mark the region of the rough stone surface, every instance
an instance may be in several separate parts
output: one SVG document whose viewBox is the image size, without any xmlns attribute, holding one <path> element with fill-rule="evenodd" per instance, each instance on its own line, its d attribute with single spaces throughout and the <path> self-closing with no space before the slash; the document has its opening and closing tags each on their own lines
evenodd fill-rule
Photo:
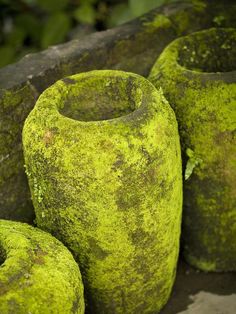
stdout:
<svg viewBox="0 0 236 314">
<path fill-rule="evenodd" d="M 29 313 L 40 314 L 70 314 L 75 313 L 80 314 L 84 313 L 83 285 L 79 269 L 70 252 L 64 246 L 64 245 L 50 235 L 38 229 L 22 223 L 4 220 L 0 220 L 0 314 L 10 314 L 14 313 L 21 314 Z"/>
<path fill-rule="evenodd" d="M 153 85 L 141 76 L 126 72 L 105 70 L 84 73 L 60 80 L 42 94 L 26 120 L 23 131 L 23 140 L 26 168 L 34 204 L 38 226 L 52 233 L 70 248 L 79 263 L 82 273 L 88 305 L 88 313 L 99 314 L 157 313 L 163 305 L 167 302 L 175 276 L 179 245 L 182 205 L 182 181 L 179 137 L 174 113 L 160 91 L 156 90 Z"/>
<path fill-rule="evenodd" d="M 235 69 L 236 57 L 236 29 L 211 29 L 187 36 L 176 40 L 167 47 L 161 55 L 151 71 L 150 79 L 157 87 L 162 86 L 165 95 L 175 112 L 177 117 L 182 145 L 185 172 L 187 180 L 184 185 L 183 246 L 184 254 L 188 262 L 203 270 L 210 271 L 223 271 L 236 270 L 236 184 L 236 143 L 235 139 L 236 125 L 236 73 Z"/>
<path fill-rule="evenodd" d="M 208 1 L 192 0 L 181 3 L 166 5 L 122 26 L 106 31 L 94 34 L 81 41 L 76 40 L 65 44 L 53 47 L 39 53 L 28 55 L 17 63 L 0 69 L 0 218 L 19 220 L 32 222 L 34 216 L 23 166 L 23 158 L 21 144 L 21 131 L 25 119 L 33 107 L 38 96 L 43 90 L 62 77 L 81 72 L 96 69 L 117 69 L 134 72 L 146 76 L 157 57 L 166 45 L 178 36 L 198 30 L 214 26 L 224 26 L 235 25 L 236 6 L 226 0 Z"/>
</svg>

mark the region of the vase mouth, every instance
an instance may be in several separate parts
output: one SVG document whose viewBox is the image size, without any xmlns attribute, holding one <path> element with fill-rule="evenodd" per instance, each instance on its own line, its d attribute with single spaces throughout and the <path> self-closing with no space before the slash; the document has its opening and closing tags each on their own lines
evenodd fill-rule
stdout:
<svg viewBox="0 0 236 314">
<path fill-rule="evenodd" d="M 101 70 L 99 71 L 93 71 L 76 75 L 63 79 L 64 87 L 66 91 L 65 95 L 61 99 L 60 103 L 57 105 L 57 109 L 62 116 L 82 122 L 91 122 L 112 120 L 128 116 L 138 109 L 145 102 L 145 98 L 149 97 L 148 93 L 146 93 L 147 88 L 142 89 L 144 77 L 142 78 L 137 75 L 126 72 L 118 71 Z"/>
<path fill-rule="evenodd" d="M 182 67 L 190 71 L 202 73 L 224 73 L 231 72 L 236 70 L 236 33 L 234 29 L 222 29 L 211 29 L 194 33 L 185 37 L 179 39 L 175 42 L 178 42 L 178 48 L 177 63 Z"/>
</svg>

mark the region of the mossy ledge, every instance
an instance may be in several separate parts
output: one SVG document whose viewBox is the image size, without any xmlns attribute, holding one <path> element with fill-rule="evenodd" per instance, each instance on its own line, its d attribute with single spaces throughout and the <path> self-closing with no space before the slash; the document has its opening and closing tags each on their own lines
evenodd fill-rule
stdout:
<svg viewBox="0 0 236 314">
<path fill-rule="evenodd" d="M 167 47 L 156 62 L 150 74 L 149 79 L 157 87 L 162 86 L 164 94 L 174 110 L 178 121 L 181 140 L 184 165 L 189 172 L 190 167 L 193 172 L 184 185 L 183 243 L 183 248 L 185 257 L 189 263 L 205 271 L 225 271 L 236 270 L 236 200 L 235 196 L 236 168 L 236 144 L 235 140 L 236 122 L 236 29 L 209 29 L 176 40 Z"/>
<path fill-rule="evenodd" d="M 167 301 L 174 281 L 179 245 L 182 199 L 182 188 L 180 146 L 175 115 L 160 91 L 156 90 L 153 85 L 141 76 L 126 72 L 103 70 L 79 74 L 59 81 L 43 93 L 25 122 L 23 133 L 24 155 L 38 226 L 51 232 L 69 247 L 79 263 L 83 278 L 88 306 L 87 312 L 95 314 L 134 313 L 157 313 Z"/>
<path fill-rule="evenodd" d="M 84 309 L 83 286 L 79 268 L 70 252 L 56 239 L 43 231 L 23 223 L 4 220 L 0 220 L 0 314 L 7 314 L 15 313 L 20 314 L 30 313 L 35 314 L 84 314 Z"/>
</svg>

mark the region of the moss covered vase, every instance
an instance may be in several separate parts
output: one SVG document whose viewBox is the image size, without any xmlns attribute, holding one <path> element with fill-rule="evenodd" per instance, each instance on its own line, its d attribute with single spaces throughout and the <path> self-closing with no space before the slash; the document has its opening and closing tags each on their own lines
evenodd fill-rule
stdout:
<svg viewBox="0 0 236 314">
<path fill-rule="evenodd" d="M 61 242 L 45 232 L 22 223 L 4 220 L 0 220 L 0 314 L 24 314 L 29 313 L 36 314 L 84 314 L 84 309 L 83 286 L 79 268 L 72 255 Z"/>
<path fill-rule="evenodd" d="M 183 230 L 183 247 L 185 257 L 189 263 L 203 270 L 210 271 L 223 271 L 236 270 L 236 132 L 236 29 L 209 29 L 176 40 L 167 47 L 157 61 L 152 70 L 149 78 L 157 87 L 162 86 L 165 95 L 175 112 L 178 121 L 182 147 L 185 170 Z"/>
<path fill-rule="evenodd" d="M 150 82 L 140 76 L 125 72 L 104 70 L 78 74 L 58 81 L 41 95 L 35 107 L 25 122 L 23 133 L 23 140 L 26 168 L 37 218 L 37 224 L 42 228 L 51 232 L 69 247 L 78 261 L 82 272 L 89 313 L 109 314 L 122 313 L 157 313 L 168 299 L 175 276 L 175 271 L 179 248 L 182 191 L 181 184 L 181 155 L 175 115 L 160 91 L 156 90 Z"/>
</svg>

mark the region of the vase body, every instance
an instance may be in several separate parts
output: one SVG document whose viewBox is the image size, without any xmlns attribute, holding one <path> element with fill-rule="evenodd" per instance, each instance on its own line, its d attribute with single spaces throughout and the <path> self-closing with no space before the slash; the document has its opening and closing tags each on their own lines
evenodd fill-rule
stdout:
<svg viewBox="0 0 236 314">
<path fill-rule="evenodd" d="M 180 148 L 176 122 L 174 113 L 161 93 L 157 91 L 151 83 L 138 75 L 117 71 L 92 71 L 69 77 L 59 81 L 43 93 L 25 123 L 23 133 L 24 151 L 26 167 L 38 224 L 42 228 L 51 232 L 69 247 L 80 265 L 86 294 L 88 313 L 157 313 L 168 299 L 174 279 L 179 246 L 182 194 Z"/>
<path fill-rule="evenodd" d="M 236 270 L 236 175 L 236 144 L 235 140 L 236 120 L 236 74 L 235 70 L 236 54 L 236 33 L 234 29 L 210 29 L 177 39 L 165 49 L 151 71 L 149 78 L 156 87 L 162 86 L 164 94 L 176 113 L 180 134 L 185 172 L 184 196 L 183 231 L 183 245 L 184 255 L 189 263 L 205 271 L 225 271 Z"/>
<path fill-rule="evenodd" d="M 0 314 L 7 314 L 15 313 L 20 314 L 30 313 L 47 314 L 69 314 L 73 313 L 84 314 L 84 309 L 83 286 L 79 268 L 70 252 L 64 246 L 61 242 L 41 230 L 22 223 L 4 220 L 0 220 Z"/>
</svg>

